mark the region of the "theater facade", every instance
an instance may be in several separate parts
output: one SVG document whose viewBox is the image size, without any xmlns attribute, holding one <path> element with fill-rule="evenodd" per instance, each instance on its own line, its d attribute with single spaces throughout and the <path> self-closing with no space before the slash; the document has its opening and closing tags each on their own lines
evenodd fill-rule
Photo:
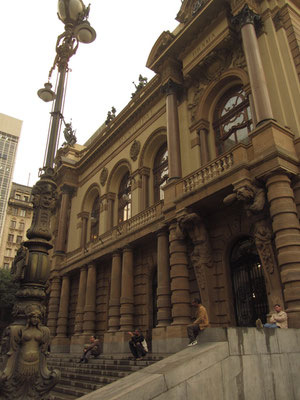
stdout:
<svg viewBox="0 0 300 400">
<path fill-rule="evenodd" d="M 265 321 L 274 304 L 279 302 L 288 313 L 290 327 L 300 328 L 300 191 L 299 168 L 300 144 L 300 33 L 300 8 L 297 0 L 184 0 L 177 15 L 178 27 L 172 32 L 164 31 L 154 44 L 147 61 L 147 67 L 156 73 L 147 85 L 142 79 L 128 105 L 116 116 L 112 114 L 85 145 L 64 146 L 58 152 L 56 159 L 56 182 L 58 186 L 58 203 L 52 219 L 53 245 L 47 324 L 52 334 L 52 350 L 61 352 L 80 351 L 90 335 L 100 336 L 104 352 L 127 352 L 128 331 L 140 326 L 154 352 L 173 350 L 186 338 L 186 326 L 192 319 L 191 299 L 198 296 L 207 309 L 212 327 L 254 326 L 257 317 Z"/>
</svg>

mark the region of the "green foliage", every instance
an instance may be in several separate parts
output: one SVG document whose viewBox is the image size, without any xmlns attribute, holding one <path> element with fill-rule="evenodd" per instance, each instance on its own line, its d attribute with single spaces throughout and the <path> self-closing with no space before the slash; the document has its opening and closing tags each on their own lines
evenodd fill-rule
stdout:
<svg viewBox="0 0 300 400">
<path fill-rule="evenodd" d="M 0 308 L 10 308 L 14 305 L 15 301 L 15 295 L 18 288 L 18 284 L 14 283 L 10 271 L 0 268 Z"/>
</svg>

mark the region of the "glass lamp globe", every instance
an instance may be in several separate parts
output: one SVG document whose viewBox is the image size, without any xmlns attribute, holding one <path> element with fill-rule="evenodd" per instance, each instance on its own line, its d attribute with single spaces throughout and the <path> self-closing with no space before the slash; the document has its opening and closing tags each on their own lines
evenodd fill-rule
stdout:
<svg viewBox="0 0 300 400">
<path fill-rule="evenodd" d="M 84 3 L 80 0 L 59 0 L 58 3 L 58 14 L 60 18 L 65 24 L 69 23 L 74 24 L 77 22 L 79 16 L 85 9 Z"/>
<path fill-rule="evenodd" d="M 44 88 L 39 89 L 37 93 L 40 99 L 41 98 L 43 101 L 48 102 L 53 101 L 55 98 L 56 97 L 55 93 L 51 90 L 52 86 L 50 82 L 48 82 L 44 84 Z"/>
<path fill-rule="evenodd" d="M 79 42 L 86 43 L 86 44 L 90 43 L 94 41 L 96 37 L 96 32 L 90 25 L 88 21 L 84 21 L 84 22 L 77 26 L 74 31 L 75 35 L 76 35 Z"/>
</svg>

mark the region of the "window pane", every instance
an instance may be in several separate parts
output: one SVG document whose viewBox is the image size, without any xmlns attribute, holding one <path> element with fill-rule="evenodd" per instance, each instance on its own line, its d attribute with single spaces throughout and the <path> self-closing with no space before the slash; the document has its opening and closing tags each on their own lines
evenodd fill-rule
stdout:
<svg viewBox="0 0 300 400">
<path fill-rule="evenodd" d="M 241 142 L 246 144 L 248 141 L 248 134 L 252 127 L 251 115 L 249 103 L 246 93 L 243 90 L 242 86 L 235 86 L 226 92 L 217 104 L 214 115 L 214 126 L 216 142 L 216 146 L 219 154 L 225 151 L 229 151 L 231 147 Z"/>
</svg>

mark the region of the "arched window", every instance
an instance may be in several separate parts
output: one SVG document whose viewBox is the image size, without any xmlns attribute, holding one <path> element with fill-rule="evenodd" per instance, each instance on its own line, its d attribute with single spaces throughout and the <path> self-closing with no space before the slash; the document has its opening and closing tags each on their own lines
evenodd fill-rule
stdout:
<svg viewBox="0 0 300 400">
<path fill-rule="evenodd" d="M 93 203 L 91 214 L 91 222 L 90 237 L 90 241 L 93 241 L 97 239 L 99 234 L 99 224 L 100 204 L 100 200 L 99 195 L 97 195 Z"/>
<path fill-rule="evenodd" d="M 259 318 L 264 322 L 266 322 L 266 316 L 268 312 L 268 302 L 263 269 L 254 241 L 251 237 L 244 237 L 236 243 L 231 252 L 230 258 L 231 276 L 237 325 L 240 326 L 255 326 L 255 321 Z"/>
<path fill-rule="evenodd" d="M 130 181 L 129 170 L 123 177 L 120 184 L 119 188 L 118 197 L 118 223 L 120 223 L 127 220 L 132 217 L 131 216 L 131 186 Z"/>
<path fill-rule="evenodd" d="M 225 93 L 218 102 L 214 115 L 214 121 L 213 125 L 215 133 L 217 150 L 219 155 L 227 151 L 238 143 L 248 143 L 248 134 L 253 128 L 250 106 L 248 98 L 241 85 L 232 88 Z"/>
<path fill-rule="evenodd" d="M 162 200 L 164 197 L 164 192 L 161 188 L 165 185 L 168 178 L 168 154 L 167 145 L 165 142 L 160 148 L 157 153 L 154 162 L 153 174 L 154 178 L 154 201 L 156 202 Z"/>
</svg>

